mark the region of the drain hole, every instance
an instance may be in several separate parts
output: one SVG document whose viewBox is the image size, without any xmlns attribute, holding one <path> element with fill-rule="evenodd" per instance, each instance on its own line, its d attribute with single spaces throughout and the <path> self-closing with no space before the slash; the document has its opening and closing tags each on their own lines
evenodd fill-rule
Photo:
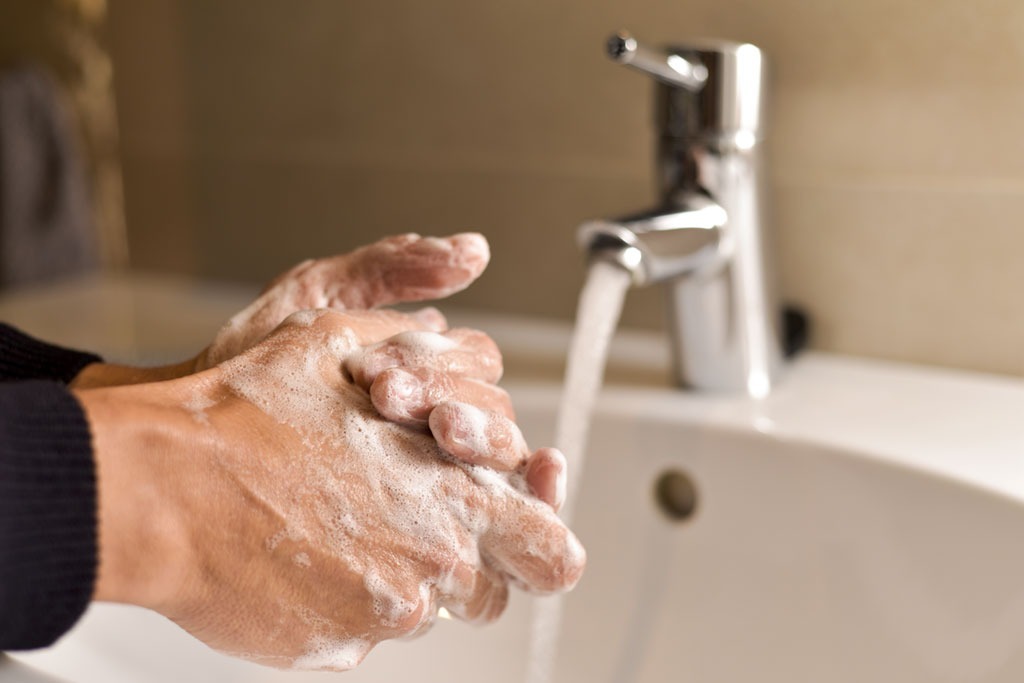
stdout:
<svg viewBox="0 0 1024 683">
<path fill-rule="evenodd" d="M 674 521 L 682 521 L 688 519 L 695 513 L 697 506 L 697 492 L 695 484 L 688 474 L 679 470 L 668 470 L 661 474 L 656 481 L 654 491 L 656 502 L 663 513 L 670 519 Z"/>
</svg>

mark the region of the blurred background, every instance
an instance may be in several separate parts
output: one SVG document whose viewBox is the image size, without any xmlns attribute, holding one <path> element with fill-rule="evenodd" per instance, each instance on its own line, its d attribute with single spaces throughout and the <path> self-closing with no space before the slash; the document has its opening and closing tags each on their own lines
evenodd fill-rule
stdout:
<svg viewBox="0 0 1024 683">
<path fill-rule="evenodd" d="M 293 0 L 0 0 L 0 110 L 37 112 L 20 118 L 35 122 L 53 99 L 67 114 L 68 136 L 49 130 L 43 149 L 70 179 L 77 164 L 87 204 L 72 182 L 34 189 L 71 217 L 61 249 L 0 235 L 1 258 L 9 270 L 27 262 L 26 253 L 61 254 L 59 273 L 40 271 L 2 278 L 8 289 L 91 269 L 172 273 L 200 278 L 260 283 L 302 258 L 345 251 L 389 233 L 479 230 L 490 239 L 495 257 L 485 278 L 454 302 L 465 307 L 570 320 L 584 272 L 573 238 L 579 221 L 645 207 L 653 199 L 651 83 L 605 59 L 602 44 L 612 30 L 623 28 L 654 44 L 701 36 L 754 42 L 771 58 L 769 194 L 783 299 L 805 308 L 814 320 L 816 349 L 1016 375 L 1024 373 L 1024 4 L 1012 0 L 643 0 L 391 1 Z M 632 293 L 623 321 L 629 327 L 659 327 L 662 317 L 659 291 Z M 55 96 L 26 98 L 24 85 L 42 71 Z M 0 215 L 6 215 L 11 189 L 0 182 Z M 14 146 L 0 135 L 0 160 Z"/>
</svg>

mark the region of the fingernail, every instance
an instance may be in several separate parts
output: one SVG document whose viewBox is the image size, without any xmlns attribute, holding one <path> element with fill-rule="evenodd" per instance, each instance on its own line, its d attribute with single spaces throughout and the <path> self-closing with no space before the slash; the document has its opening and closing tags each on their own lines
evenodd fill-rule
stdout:
<svg viewBox="0 0 1024 683">
<path fill-rule="evenodd" d="M 567 492 L 567 468 L 565 459 L 559 450 L 559 455 L 561 456 L 561 460 L 556 477 L 555 484 L 555 494 L 553 506 L 556 512 L 560 510 L 566 500 Z"/>
<path fill-rule="evenodd" d="M 566 474 L 567 468 L 564 456 L 559 450 L 552 448 L 543 448 L 534 454 L 527 476 L 527 481 L 534 495 L 550 505 L 557 512 L 564 503 L 566 497 L 567 481 Z"/>
</svg>

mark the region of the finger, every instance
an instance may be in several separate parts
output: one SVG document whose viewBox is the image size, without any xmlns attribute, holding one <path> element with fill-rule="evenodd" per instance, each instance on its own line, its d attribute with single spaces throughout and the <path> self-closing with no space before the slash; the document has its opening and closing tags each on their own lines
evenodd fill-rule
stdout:
<svg viewBox="0 0 1024 683">
<path fill-rule="evenodd" d="M 280 326 L 281 329 L 297 329 L 315 327 L 325 335 L 345 337 L 354 345 L 369 346 L 403 333 L 412 332 L 422 332 L 424 324 L 419 317 L 387 309 L 369 311 L 357 310 L 343 312 L 327 309 L 299 311 L 288 316 Z"/>
<path fill-rule="evenodd" d="M 467 286 L 483 271 L 489 259 L 489 246 L 481 235 L 467 233 L 441 239 L 420 237 L 412 234 L 389 238 L 350 253 L 325 259 L 304 261 L 277 277 L 254 302 L 231 318 L 197 362 L 197 368 L 211 367 L 255 345 L 294 312 L 313 309 L 360 310 L 402 301 L 414 301 L 445 297 Z M 426 322 L 422 327 L 437 330 L 440 320 Z"/>
<path fill-rule="evenodd" d="M 290 315 L 269 335 L 264 343 L 250 349 L 250 353 L 255 353 L 262 346 L 261 354 L 274 353 L 282 347 L 296 349 L 316 346 L 338 362 L 338 369 L 345 372 L 343 363 L 362 348 L 402 332 L 419 329 L 421 323 L 411 316 L 390 310 L 341 312 L 327 309 L 301 311 Z"/>
<path fill-rule="evenodd" d="M 508 393 L 494 385 L 455 376 L 426 367 L 391 368 L 380 373 L 370 387 L 370 398 L 377 411 L 387 419 L 400 424 L 416 427 L 427 427 L 430 412 L 443 403 L 459 402 L 468 403 L 513 419 L 514 415 Z"/>
<path fill-rule="evenodd" d="M 426 584 L 420 584 L 419 589 L 419 598 L 416 603 L 417 607 L 404 621 L 405 623 L 399 625 L 399 637 L 405 639 L 415 639 L 429 632 L 433 627 L 436 621 L 440 604 L 436 589 Z"/>
<path fill-rule="evenodd" d="M 448 330 L 448 323 L 446 318 L 440 310 L 432 306 L 428 306 L 411 312 L 409 315 L 415 319 L 422 325 L 422 329 L 433 332 L 441 333 Z"/>
<path fill-rule="evenodd" d="M 525 470 L 525 478 L 530 491 L 541 500 L 548 504 L 556 512 L 560 509 L 564 502 L 566 494 L 566 481 L 567 465 L 565 457 L 560 450 L 552 448 L 541 448 L 528 458 Z"/>
<path fill-rule="evenodd" d="M 480 540 L 481 553 L 498 569 L 506 573 L 528 591 L 540 594 L 562 592 L 570 589 L 579 581 L 586 563 L 586 552 L 576 537 L 555 514 L 549 506 L 537 499 L 519 494 L 507 488 L 503 495 L 497 491 L 491 491 L 501 499 L 498 508 L 491 513 L 492 525 Z"/>
<path fill-rule="evenodd" d="M 429 367 L 449 374 L 496 384 L 502 373 L 502 357 L 496 345 L 484 332 L 468 329 L 454 329 L 441 334 L 421 330 L 404 332 L 370 346 L 347 360 L 346 366 L 358 385 L 367 389 L 382 371 L 395 367 Z"/>
<path fill-rule="evenodd" d="M 494 384 L 501 379 L 503 372 L 503 359 L 498 346 L 490 336 L 479 330 L 467 328 L 455 328 L 444 332 L 445 336 L 455 342 L 456 346 L 443 360 L 448 372 L 462 376 Z"/>
<path fill-rule="evenodd" d="M 308 271 L 312 280 L 323 284 L 329 307 L 350 309 L 354 308 L 365 309 L 401 302 L 409 302 L 444 298 L 467 287 L 483 272 L 490 258 L 489 245 L 481 234 L 463 233 L 443 238 L 421 237 L 417 235 L 406 235 L 385 239 L 343 256 L 324 260 Z"/>
<path fill-rule="evenodd" d="M 484 623 L 493 621 L 499 617 L 506 607 L 508 600 L 508 582 L 498 571 L 484 565 L 474 568 L 464 567 L 461 571 L 465 578 L 456 578 L 454 582 L 455 590 L 449 594 L 440 594 L 439 599 L 440 605 L 446 608 L 452 615 L 469 622 Z"/>
<path fill-rule="evenodd" d="M 513 471 L 526 461 L 529 453 L 525 440 L 516 424 L 503 414 L 486 411 L 467 403 L 453 402 L 439 404 L 429 415 L 428 422 L 431 432 L 441 449 L 456 458 L 473 465 L 479 465 L 500 471 Z M 535 478 L 545 483 L 549 476 L 540 471 Z"/>
</svg>

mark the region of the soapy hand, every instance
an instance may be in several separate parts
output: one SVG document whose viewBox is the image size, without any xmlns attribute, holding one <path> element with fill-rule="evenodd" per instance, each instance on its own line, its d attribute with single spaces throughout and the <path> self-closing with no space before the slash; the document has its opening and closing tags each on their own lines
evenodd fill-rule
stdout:
<svg viewBox="0 0 1024 683">
<path fill-rule="evenodd" d="M 86 367 L 71 383 L 72 388 L 83 389 L 155 382 L 183 377 L 221 363 L 259 342 L 291 313 L 316 308 L 357 311 L 391 304 L 443 298 L 468 286 L 485 270 L 491 253 L 482 234 L 464 233 L 442 238 L 422 237 L 412 234 L 389 237 L 346 254 L 301 263 L 275 279 L 253 303 L 237 314 L 222 328 L 208 348 L 184 362 L 160 367 L 133 367 L 99 363 Z M 444 451 L 474 464 L 485 464 L 501 470 L 515 469 L 528 454 L 514 422 L 508 397 L 499 388 L 480 383 L 496 383 L 502 372 L 501 355 L 484 333 L 457 329 L 447 334 L 445 353 L 434 357 L 447 362 L 435 370 L 423 367 L 421 351 L 428 332 L 443 333 L 448 325 L 442 313 L 428 307 L 411 315 L 421 336 L 412 334 L 379 343 L 352 366 L 359 384 L 368 390 L 377 373 L 405 364 L 406 375 L 397 370 L 387 375 L 374 395 L 384 415 L 404 424 L 426 424 L 425 416 L 446 396 L 449 403 L 430 424 Z M 564 482 L 564 464 L 559 453 L 544 452 L 530 469 L 530 479 L 556 508 L 565 489 L 552 482 Z M 382 392 L 393 389 L 403 379 L 415 378 L 424 392 L 419 405 L 380 399 Z M 414 410 L 421 418 L 411 419 L 399 410 Z M 563 472 L 560 479 L 551 472 Z M 470 376 L 460 370 L 470 368 Z"/>
<path fill-rule="evenodd" d="M 483 272 L 490 258 L 488 244 L 480 234 L 464 233 L 445 238 L 426 238 L 413 234 L 390 237 L 343 255 L 301 263 L 275 279 L 251 305 L 233 317 L 217 335 L 212 343 L 196 360 L 195 369 L 201 370 L 233 357 L 261 340 L 290 314 L 307 309 L 366 310 L 404 302 L 408 303 L 444 298 L 465 288 Z M 435 326 L 444 327 L 444 320 L 437 315 Z M 425 320 L 431 313 L 429 308 L 424 315 Z"/>
<path fill-rule="evenodd" d="M 495 384 L 502 374 L 502 360 L 498 348 L 487 335 L 477 330 L 454 329 L 440 333 L 418 330 L 405 331 L 354 353 L 346 362 L 345 368 L 356 384 L 368 392 L 374 406 L 382 416 L 396 423 L 431 432 L 442 451 L 468 464 L 485 466 L 503 472 L 521 469 L 532 492 L 558 511 L 565 499 L 566 467 L 564 456 L 556 449 L 543 449 L 531 455 L 514 418 L 514 412 L 508 394 Z"/>
<path fill-rule="evenodd" d="M 542 449 L 531 456 L 511 417 L 507 396 L 491 384 L 495 374 L 490 340 L 466 331 L 426 332 L 419 321 L 394 312 L 314 312 L 293 315 L 263 342 L 235 358 L 200 374 L 156 385 L 79 392 L 95 434 L 100 486 L 101 556 L 97 598 L 144 605 L 162 612 L 211 646 L 271 665 L 319 669 L 351 669 L 379 641 L 422 631 L 441 605 L 469 620 L 493 620 L 505 606 L 508 579 L 538 593 L 566 590 L 576 584 L 585 563 L 584 549 L 554 513 L 565 465 L 557 451 Z M 153 414 L 125 422 L 126 408 Z M 467 337 L 479 353 L 465 354 Z"/>
<path fill-rule="evenodd" d="M 490 258 L 489 248 L 484 236 L 474 233 L 463 233 L 443 238 L 423 237 L 413 234 L 389 237 L 349 253 L 300 263 L 275 279 L 253 303 L 232 317 L 217 334 L 209 346 L 194 357 L 171 365 L 144 368 L 98 363 L 87 366 L 70 385 L 75 388 L 91 388 L 151 382 L 177 378 L 211 367 L 250 348 L 265 337 L 290 314 L 309 309 L 328 308 L 339 311 L 372 309 L 397 303 L 408 303 L 444 298 L 467 287 L 484 271 Z M 426 308 L 416 315 L 423 329 L 442 330 L 447 326 L 444 318 L 436 309 Z"/>
</svg>

